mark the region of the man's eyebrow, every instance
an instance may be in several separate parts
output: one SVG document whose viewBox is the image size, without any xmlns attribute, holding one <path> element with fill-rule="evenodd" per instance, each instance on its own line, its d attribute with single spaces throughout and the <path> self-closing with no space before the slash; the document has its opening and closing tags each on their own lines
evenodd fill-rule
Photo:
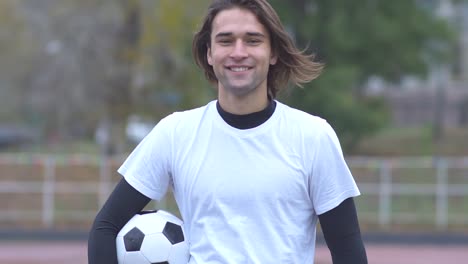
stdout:
<svg viewBox="0 0 468 264">
<path fill-rule="evenodd" d="M 263 34 L 259 32 L 247 32 L 247 35 L 253 37 L 259 37 L 264 38 L 267 37 Z"/>
<path fill-rule="evenodd" d="M 247 32 L 246 35 L 250 37 L 259 37 L 264 38 L 267 37 L 263 34 L 259 32 Z M 229 37 L 235 35 L 231 32 L 219 32 L 221 33 L 216 34 L 215 38 L 225 37 Z"/>
<path fill-rule="evenodd" d="M 216 34 L 215 38 L 222 37 L 228 37 L 233 35 L 233 33 L 231 32 L 221 32 L 217 34 Z"/>
</svg>

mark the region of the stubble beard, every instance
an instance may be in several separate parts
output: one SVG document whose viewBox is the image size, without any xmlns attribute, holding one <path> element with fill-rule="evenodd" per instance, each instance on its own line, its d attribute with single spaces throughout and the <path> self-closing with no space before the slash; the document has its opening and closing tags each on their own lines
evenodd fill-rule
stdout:
<svg viewBox="0 0 468 264">
<path fill-rule="evenodd" d="M 248 95 L 254 92 L 259 89 L 264 80 L 259 80 L 255 79 L 247 83 L 243 84 L 235 84 L 234 81 L 229 80 L 228 78 L 224 78 L 224 80 L 220 80 L 220 84 L 223 86 L 219 89 L 224 89 L 226 93 L 229 93 L 234 95 L 238 97 L 243 97 Z"/>
</svg>

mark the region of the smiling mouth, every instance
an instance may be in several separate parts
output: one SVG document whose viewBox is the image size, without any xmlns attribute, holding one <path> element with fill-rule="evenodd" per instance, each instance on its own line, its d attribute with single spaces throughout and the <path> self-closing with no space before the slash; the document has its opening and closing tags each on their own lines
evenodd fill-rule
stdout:
<svg viewBox="0 0 468 264">
<path fill-rule="evenodd" d="M 234 72 L 243 72 L 247 71 L 251 69 L 250 67 L 228 67 L 228 69 Z"/>
</svg>

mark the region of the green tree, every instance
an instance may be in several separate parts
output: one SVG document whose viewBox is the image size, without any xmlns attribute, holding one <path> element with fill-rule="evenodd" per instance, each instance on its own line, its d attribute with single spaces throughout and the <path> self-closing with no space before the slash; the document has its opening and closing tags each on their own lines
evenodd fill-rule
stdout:
<svg viewBox="0 0 468 264">
<path fill-rule="evenodd" d="M 34 45 L 32 39 L 26 29 L 26 22 L 21 15 L 19 2 L 11 0 L 0 1 L 0 22 L 2 26 L 0 28 L 0 115 L 0 122 L 20 122 L 22 109 L 20 105 L 22 103 L 23 87 L 15 87 L 15 84 L 21 82 L 22 76 L 26 71 L 25 66 L 31 63 L 31 56 L 34 49 Z"/>
<path fill-rule="evenodd" d="M 352 1 L 330 0 L 293 0 L 289 1 L 273 0 L 272 5 L 277 9 L 284 22 L 291 30 L 298 45 L 317 54 L 317 59 L 325 63 L 323 75 L 308 85 L 303 90 L 295 89 L 286 96 L 286 100 L 305 111 L 319 115 L 327 119 L 336 129 L 346 150 L 350 150 L 364 137 L 371 134 L 385 125 L 388 116 L 383 99 L 363 96 L 363 88 L 366 81 L 370 76 L 379 76 L 390 82 L 398 82 L 404 76 L 409 74 L 423 76 L 428 72 L 429 63 L 450 59 L 449 51 L 454 39 L 454 34 L 450 31 L 447 23 L 437 18 L 417 0 L 358 0 Z"/>
<path fill-rule="evenodd" d="M 138 73 L 143 81 L 140 88 L 139 100 L 142 108 L 138 111 L 154 116 L 161 117 L 175 110 L 197 106 L 204 102 L 213 95 L 201 72 L 194 65 L 191 55 L 191 46 L 193 34 L 197 29 L 198 24 L 209 1 L 205 0 L 194 2 L 189 2 L 181 0 L 161 0 L 159 1 L 143 1 L 142 20 L 142 33 L 140 45 L 141 54 L 138 67 Z"/>
<path fill-rule="evenodd" d="M 210 95 L 202 76 L 194 69 L 191 57 L 191 39 L 202 12 L 200 3 L 190 3 L 180 0 L 164 0 L 156 1 L 134 0 L 120 0 L 120 6 L 123 17 L 119 32 L 115 40 L 115 65 L 119 66 L 109 80 L 108 93 L 105 97 L 111 126 L 111 141 L 109 146 L 112 151 L 121 152 L 125 133 L 125 125 L 129 115 L 134 114 L 142 115 L 155 121 L 173 111 L 198 105 Z"/>
</svg>

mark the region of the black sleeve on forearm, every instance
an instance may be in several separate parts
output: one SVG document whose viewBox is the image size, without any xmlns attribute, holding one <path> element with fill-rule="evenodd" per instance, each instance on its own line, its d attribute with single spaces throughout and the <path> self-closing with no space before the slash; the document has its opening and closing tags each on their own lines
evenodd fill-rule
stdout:
<svg viewBox="0 0 468 264">
<path fill-rule="evenodd" d="M 330 250 L 332 258 L 334 264 L 367 264 L 367 257 L 359 226 L 356 210 L 353 198 L 348 198 L 335 208 L 319 216 L 320 223 L 324 237 L 328 247 Z"/>
<path fill-rule="evenodd" d="M 92 228 L 89 235 L 88 244 L 88 264 L 117 264 L 116 244 L 115 240 L 118 233 L 121 229 L 135 214 L 139 212 L 149 203 L 151 199 L 142 194 L 126 182 L 124 177 L 117 185 L 104 205 L 95 218 Z"/>
</svg>

